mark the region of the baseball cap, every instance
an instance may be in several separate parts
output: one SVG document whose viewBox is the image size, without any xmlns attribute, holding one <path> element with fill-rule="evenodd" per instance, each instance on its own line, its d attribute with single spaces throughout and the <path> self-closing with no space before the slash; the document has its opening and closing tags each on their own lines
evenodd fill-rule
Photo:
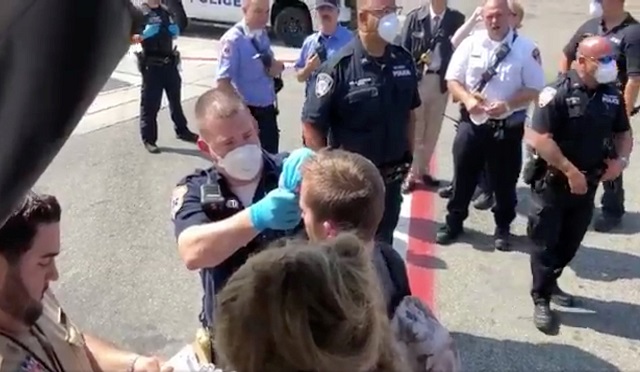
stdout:
<svg viewBox="0 0 640 372">
<path fill-rule="evenodd" d="M 315 3 L 315 9 L 326 6 L 331 7 L 337 9 L 338 7 L 338 0 L 316 0 Z"/>
</svg>

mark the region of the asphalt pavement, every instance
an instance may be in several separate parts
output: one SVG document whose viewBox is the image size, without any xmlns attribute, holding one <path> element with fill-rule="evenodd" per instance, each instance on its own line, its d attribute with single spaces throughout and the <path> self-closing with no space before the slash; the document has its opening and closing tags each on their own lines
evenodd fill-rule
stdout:
<svg viewBox="0 0 640 372">
<path fill-rule="evenodd" d="M 146 153 L 140 143 L 137 123 L 139 78 L 130 59 L 125 58 L 70 140 L 37 185 L 37 190 L 57 195 L 63 206 L 63 250 L 59 262 L 61 279 L 54 288 L 73 320 L 83 329 L 125 347 L 168 357 L 192 339 L 197 323 L 201 292 L 198 275 L 187 271 L 178 258 L 170 218 L 170 195 L 175 182 L 195 168 L 209 166 L 193 146 L 176 140 L 167 110 L 159 113 L 159 145 L 163 151 L 158 156 Z M 415 210 L 421 209 L 410 196 L 404 201 L 402 222 L 397 232 L 397 249 L 405 255 L 408 243 L 419 241 L 430 247 L 428 264 L 409 257 L 410 265 L 423 266 L 432 274 L 435 282 L 433 306 L 444 324 L 452 331 L 460 349 L 466 371 L 640 371 L 640 255 L 637 246 L 640 224 L 639 169 L 640 155 L 635 154 L 626 175 L 627 209 L 623 228 L 616 233 L 604 234 L 589 232 L 580 251 L 559 282 L 564 289 L 579 296 L 579 308 L 560 310 L 563 327 L 558 335 L 546 336 L 533 329 L 531 300 L 528 296 L 530 277 L 523 216 L 528 206 L 527 189 L 519 185 L 519 216 L 513 226 L 517 244 L 513 253 L 494 252 L 490 247 L 494 221 L 490 212 L 472 212 L 466 224 L 468 233 L 461 243 L 442 248 L 433 244 L 435 231 L 444 218 L 445 202 L 432 194 L 420 196 L 427 211 L 421 221 L 411 221 Z M 587 7 L 584 1 L 572 0 L 561 3 L 544 0 L 524 2 L 529 14 L 523 32 L 539 42 L 547 72 L 552 75 L 563 43 L 583 18 Z M 288 71 L 280 98 L 281 148 L 290 150 L 300 145 L 299 115 L 303 97 L 302 87 Z M 192 121 L 194 99 L 213 83 L 213 61 L 194 60 L 183 62 L 184 110 Z M 451 145 L 454 133 L 452 122 L 445 120 L 436 159 L 437 176 L 451 179 Z M 191 35 L 180 42 L 183 55 L 214 57 L 215 42 L 205 35 Z M 275 55 L 295 56 L 295 51 L 278 48 Z M 431 283 L 411 283 L 415 286 L 427 286 Z M 420 228 L 408 230 L 413 223 Z"/>
</svg>

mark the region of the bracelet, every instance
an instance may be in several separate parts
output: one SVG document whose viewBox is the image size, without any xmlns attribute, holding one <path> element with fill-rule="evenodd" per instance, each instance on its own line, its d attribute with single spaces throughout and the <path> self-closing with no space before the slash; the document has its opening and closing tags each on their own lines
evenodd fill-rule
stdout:
<svg viewBox="0 0 640 372">
<path fill-rule="evenodd" d="M 126 371 L 127 372 L 134 372 L 135 368 L 135 365 L 138 360 L 143 356 L 141 355 L 136 355 L 132 360 L 129 366 Z"/>
</svg>

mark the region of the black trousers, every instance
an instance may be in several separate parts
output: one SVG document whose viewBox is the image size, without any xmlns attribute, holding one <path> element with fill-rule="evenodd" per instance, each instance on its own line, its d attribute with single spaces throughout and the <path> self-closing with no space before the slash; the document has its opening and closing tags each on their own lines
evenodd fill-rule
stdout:
<svg viewBox="0 0 640 372">
<path fill-rule="evenodd" d="M 531 293 L 534 303 L 544 303 L 549 301 L 552 292 L 564 268 L 568 265 L 575 255 L 591 222 L 594 208 L 594 201 L 597 185 L 590 186 L 588 192 L 584 195 L 577 195 L 571 194 L 565 180 L 558 184 L 547 185 L 541 188 L 532 187 L 532 206 L 528 218 L 527 234 L 536 246 L 530 256 L 530 262 L 533 281 Z"/>
<path fill-rule="evenodd" d="M 275 154 L 279 152 L 279 130 L 277 122 L 277 108 L 273 105 L 263 107 L 249 106 L 250 112 L 257 121 L 259 130 L 259 136 L 263 149 L 270 153 Z"/>
<path fill-rule="evenodd" d="M 605 217 L 616 218 L 621 218 L 625 212 L 624 204 L 625 198 L 625 193 L 623 185 L 623 176 L 621 176 L 612 181 L 603 182 L 603 186 L 604 192 L 601 198 L 602 213 Z"/>
<path fill-rule="evenodd" d="M 488 125 L 476 125 L 467 121 L 461 121 L 457 131 L 453 146 L 454 171 L 453 188 L 453 194 L 447 205 L 448 214 L 445 222 L 453 229 L 461 228 L 468 215 L 468 209 L 478 183 L 481 172 L 486 168 L 490 187 L 494 191 L 496 203 L 493 210 L 496 226 L 500 228 L 508 228 L 516 215 L 515 208 L 517 203 L 516 186 L 518 180 L 522 162 L 521 153 L 521 146 L 524 129 L 524 125 L 520 125 L 504 128 L 502 138 L 496 138 L 496 130 Z"/>
<path fill-rule="evenodd" d="M 378 227 L 376 235 L 378 240 L 388 244 L 393 245 L 393 234 L 398 223 L 401 210 L 402 200 L 402 196 L 401 189 L 403 180 L 401 179 L 386 184 L 385 193 L 385 207 L 383 217 Z"/>
<path fill-rule="evenodd" d="M 489 194 L 493 194 L 489 177 L 489 173 L 488 166 L 481 171 L 478 183 L 478 188 L 483 192 L 481 193 Z"/>
<path fill-rule="evenodd" d="M 141 72 L 142 76 L 140 119 L 140 130 L 142 141 L 146 143 L 155 144 L 158 136 L 157 131 L 157 115 L 161 105 L 163 92 L 166 92 L 175 133 L 180 134 L 188 131 L 187 120 L 184 114 L 181 103 L 181 77 L 175 62 L 171 61 L 167 63 L 147 64 Z"/>
</svg>

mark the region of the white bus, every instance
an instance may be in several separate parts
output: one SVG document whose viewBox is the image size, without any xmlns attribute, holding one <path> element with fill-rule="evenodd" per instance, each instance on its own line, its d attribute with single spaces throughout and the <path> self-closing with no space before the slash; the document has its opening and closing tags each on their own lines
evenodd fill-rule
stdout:
<svg viewBox="0 0 640 372">
<path fill-rule="evenodd" d="M 311 12 L 315 0 L 271 0 L 271 11 L 269 25 L 278 39 L 288 46 L 299 47 L 306 36 L 317 30 L 317 22 Z M 208 22 L 219 25 L 230 25 L 239 22 L 243 16 L 241 8 L 242 0 L 162 0 L 172 10 L 181 29 L 187 28 L 189 21 L 192 20 Z M 340 8 L 339 22 L 348 26 L 351 22 L 352 12 L 348 4 L 355 4 L 355 1 L 345 0 L 339 0 Z M 143 1 L 140 0 L 131 0 L 137 5 Z"/>
</svg>

